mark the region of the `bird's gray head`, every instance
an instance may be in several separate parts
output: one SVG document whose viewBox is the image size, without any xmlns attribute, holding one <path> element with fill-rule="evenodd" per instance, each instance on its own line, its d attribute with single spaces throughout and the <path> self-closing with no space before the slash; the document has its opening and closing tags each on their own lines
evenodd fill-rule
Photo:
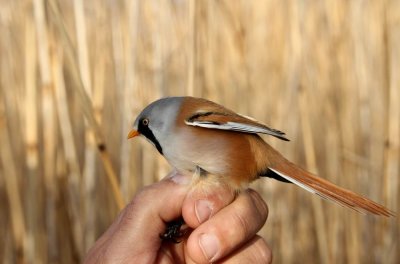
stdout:
<svg viewBox="0 0 400 264">
<path fill-rule="evenodd" d="M 133 130 L 129 133 L 128 138 L 133 137 L 137 135 L 142 135 L 146 137 L 157 149 L 162 155 L 163 151 L 163 147 L 171 131 L 171 127 L 175 122 L 177 115 L 183 99 L 182 97 L 166 97 L 168 98 L 163 98 L 156 101 L 147 106 L 138 116 L 135 121 L 133 125 Z"/>
</svg>

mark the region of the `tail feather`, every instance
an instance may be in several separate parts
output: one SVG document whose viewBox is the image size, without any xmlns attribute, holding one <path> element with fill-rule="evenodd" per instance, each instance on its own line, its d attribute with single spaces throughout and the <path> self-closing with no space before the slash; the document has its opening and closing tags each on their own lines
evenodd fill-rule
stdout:
<svg viewBox="0 0 400 264">
<path fill-rule="evenodd" d="M 368 212 L 377 215 L 389 217 L 395 214 L 385 207 L 375 202 L 355 193 L 335 185 L 328 181 L 314 175 L 286 160 L 285 162 L 269 167 L 270 170 L 287 180 L 310 192 L 318 195 L 323 198 L 334 202 L 359 212 Z"/>
</svg>

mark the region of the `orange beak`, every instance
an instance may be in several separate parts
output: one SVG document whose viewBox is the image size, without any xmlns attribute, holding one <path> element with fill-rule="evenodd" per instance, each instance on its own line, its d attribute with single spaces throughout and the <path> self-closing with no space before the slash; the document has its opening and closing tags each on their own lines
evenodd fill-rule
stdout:
<svg viewBox="0 0 400 264">
<path fill-rule="evenodd" d="M 141 134 L 139 132 L 135 130 L 131 130 L 128 135 L 127 138 L 128 139 L 135 137 Z"/>
</svg>

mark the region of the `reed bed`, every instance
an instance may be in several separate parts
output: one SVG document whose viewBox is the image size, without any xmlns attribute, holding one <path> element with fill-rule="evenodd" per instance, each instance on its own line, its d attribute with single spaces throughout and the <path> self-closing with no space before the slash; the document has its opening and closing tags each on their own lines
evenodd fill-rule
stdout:
<svg viewBox="0 0 400 264">
<path fill-rule="evenodd" d="M 79 263 L 88 249 L 113 220 L 119 211 L 141 187 L 158 180 L 170 170 L 169 166 L 145 140 L 127 141 L 126 136 L 136 114 L 150 102 L 160 97 L 176 95 L 192 95 L 211 99 L 239 112 L 251 116 L 287 133 L 290 143 L 266 137 L 267 141 L 295 162 L 342 186 L 363 194 L 400 213 L 399 170 L 400 148 L 400 1 L 250 1 L 174 0 L 166 1 L 0 0 L 0 238 L 0 263 Z M 263 179 L 251 185 L 263 195 L 269 206 L 270 213 L 267 223 L 260 232 L 271 245 L 276 263 L 400 263 L 400 217 L 388 219 L 359 214 L 322 200 L 291 185 Z"/>
</svg>

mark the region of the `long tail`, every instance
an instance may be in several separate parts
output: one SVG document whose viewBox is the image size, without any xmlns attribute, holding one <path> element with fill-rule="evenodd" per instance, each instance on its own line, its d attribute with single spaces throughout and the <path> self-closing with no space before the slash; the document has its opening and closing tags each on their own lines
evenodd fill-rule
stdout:
<svg viewBox="0 0 400 264">
<path fill-rule="evenodd" d="M 344 206 L 360 212 L 368 212 L 377 215 L 389 217 L 395 214 L 385 207 L 375 202 L 355 193 L 335 185 L 328 181 L 314 175 L 301 168 L 285 159 L 285 160 L 273 165 L 269 167 L 270 170 L 287 180 L 310 192 L 318 195 L 323 198 L 337 203 Z"/>
</svg>

